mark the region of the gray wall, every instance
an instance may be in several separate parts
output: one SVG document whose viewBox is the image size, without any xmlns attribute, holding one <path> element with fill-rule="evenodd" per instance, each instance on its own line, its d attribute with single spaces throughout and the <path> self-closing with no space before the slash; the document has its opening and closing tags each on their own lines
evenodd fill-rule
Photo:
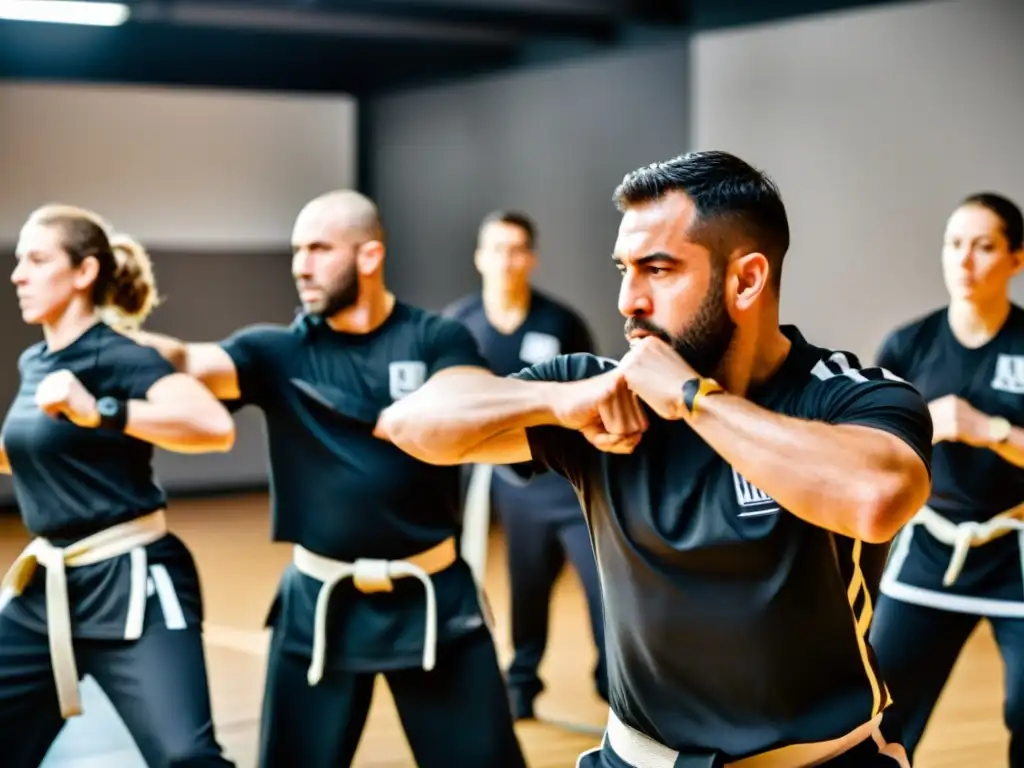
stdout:
<svg viewBox="0 0 1024 768">
<path fill-rule="evenodd" d="M 164 304 L 155 311 L 147 327 L 192 340 L 214 340 L 255 321 L 290 321 L 297 303 L 289 266 L 289 236 L 294 215 L 306 200 L 332 187 L 353 185 L 355 177 L 355 103 L 349 98 L 290 97 L 206 91 L 48 85 L 0 84 L 0 246 L 10 254 L 24 216 L 41 203 L 56 200 L 91 207 L 150 247 Z M 266 481 L 261 415 L 250 408 L 239 413 L 236 447 L 226 455 L 186 456 L 158 451 L 157 472 L 172 493 L 256 485 Z M 0 291 L 0 321 L 5 329 L 0 344 L 0 401 L 4 410 L 17 389 L 16 361 L 22 349 L 42 338 L 39 329 L 22 324 L 12 286 Z M 12 499 L 9 478 L 0 475 L 0 504 Z"/>
<path fill-rule="evenodd" d="M 1019 36 L 1024 27 L 1024 5 L 1017 0 L 954 0 L 833 14 L 807 20 L 702 34 L 693 41 L 693 137 L 695 147 L 729 149 L 765 168 L 779 181 L 791 215 L 794 237 L 783 282 L 783 319 L 798 323 L 824 344 L 844 346 L 865 357 L 873 356 L 883 335 L 893 326 L 947 302 L 939 264 L 944 221 L 960 197 L 981 189 L 995 188 L 1024 205 L 1024 47 Z M 1024 300 L 1024 281 L 1017 280 L 1016 297 Z"/>
<path fill-rule="evenodd" d="M 478 222 L 492 208 L 508 206 L 524 209 L 538 221 L 541 264 L 537 280 L 540 285 L 584 312 L 606 354 L 623 352 L 622 321 L 615 308 L 619 277 L 610 259 L 619 220 L 610 196 L 625 173 L 638 166 L 673 155 L 689 147 L 687 94 L 688 54 L 685 40 L 640 51 L 593 57 L 581 63 L 543 68 L 391 96 L 367 105 L 371 137 L 372 191 L 380 203 L 390 237 L 388 281 L 400 296 L 434 310 L 480 285 L 471 261 Z"/>
</svg>

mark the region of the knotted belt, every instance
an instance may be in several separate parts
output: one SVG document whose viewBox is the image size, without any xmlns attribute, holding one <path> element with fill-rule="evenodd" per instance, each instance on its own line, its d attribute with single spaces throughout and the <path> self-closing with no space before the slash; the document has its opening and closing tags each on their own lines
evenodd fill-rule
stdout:
<svg viewBox="0 0 1024 768">
<path fill-rule="evenodd" d="M 942 543 L 953 548 L 949 564 L 943 578 L 943 585 L 949 587 L 956 581 L 963 569 L 969 549 L 981 546 L 1014 531 L 1024 531 L 1024 503 L 1021 503 L 983 522 L 970 521 L 961 523 L 954 523 L 927 506 L 923 507 L 912 519 L 912 523 L 921 525 L 935 538 Z"/>
<path fill-rule="evenodd" d="M 350 563 L 334 560 L 314 553 L 296 544 L 293 551 L 293 562 L 298 571 L 321 582 L 316 604 L 312 656 L 307 678 L 310 685 L 317 685 L 323 676 L 326 653 L 326 625 L 328 604 L 334 588 L 345 579 L 351 578 L 356 589 L 365 593 L 388 592 L 393 590 L 393 579 L 414 578 L 421 582 L 426 593 L 426 612 L 424 646 L 422 668 L 429 671 L 434 668 L 436 656 L 437 616 L 435 589 L 430 576 L 450 567 L 457 559 L 455 539 L 451 537 L 428 550 L 402 560 L 360 559 Z"/>
<path fill-rule="evenodd" d="M 609 710 L 609 718 L 605 737 L 609 746 L 621 759 L 634 768 L 712 768 L 719 765 L 718 758 L 714 753 L 700 754 L 681 754 L 622 722 L 613 712 Z M 880 715 L 835 740 L 791 745 L 729 763 L 726 768 L 807 768 L 821 763 L 848 751 L 868 738 L 873 738 L 881 749 L 885 744 L 879 731 Z M 902 762 L 897 760 L 898 765 L 903 766 Z"/>
<path fill-rule="evenodd" d="M 0 605 L 23 593 L 40 564 L 46 569 L 45 596 L 47 632 L 52 666 L 61 714 L 65 719 L 82 713 L 77 685 L 79 679 L 75 656 L 65 567 L 81 567 L 95 564 L 128 554 L 131 558 L 130 589 L 124 639 L 136 640 L 142 635 L 147 595 L 147 567 L 146 546 L 164 537 L 167 533 L 166 517 L 162 509 L 136 519 L 107 528 L 65 547 L 57 547 L 42 536 L 32 540 L 10 567 L 0 584 Z"/>
</svg>

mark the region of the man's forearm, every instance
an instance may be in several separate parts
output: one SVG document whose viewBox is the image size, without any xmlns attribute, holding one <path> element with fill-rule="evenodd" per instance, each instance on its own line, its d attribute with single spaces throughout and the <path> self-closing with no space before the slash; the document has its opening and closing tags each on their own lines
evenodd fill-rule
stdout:
<svg viewBox="0 0 1024 768">
<path fill-rule="evenodd" d="M 768 411 L 747 400 L 724 393 L 704 397 L 690 424 L 737 472 L 788 511 L 813 524 L 847 536 L 868 541 L 887 541 L 928 498 L 929 480 L 924 463 L 897 448 L 894 437 L 871 429 L 798 419 Z"/>
<path fill-rule="evenodd" d="M 126 334 L 138 343 L 155 349 L 180 372 L 186 372 L 188 363 L 188 355 L 187 346 L 183 341 L 167 335 L 141 330 Z"/>
<path fill-rule="evenodd" d="M 405 397 L 384 411 L 379 422 L 378 433 L 412 456 L 434 464 L 458 464 L 475 447 L 501 433 L 533 426 L 559 423 L 552 413 L 550 388 L 558 384 L 502 378 L 482 373 L 452 373 L 429 381 L 415 392 Z"/>
<path fill-rule="evenodd" d="M 1024 429 L 1018 426 L 1013 426 L 1010 431 L 1009 435 L 1005 441 L 991 445 L 990 448 L 1001 457 L 1008 462 L 1018 467 L 1024 468 Z"/>
</svg>

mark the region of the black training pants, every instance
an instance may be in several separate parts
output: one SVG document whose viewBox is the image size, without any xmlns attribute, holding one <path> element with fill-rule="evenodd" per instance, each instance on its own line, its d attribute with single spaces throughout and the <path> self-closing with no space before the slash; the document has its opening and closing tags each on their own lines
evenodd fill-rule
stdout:
<svg viewBox="0 0 1024 768">
<path fill-rule="evenodd" d="M 883 731 L 887 740 L 901 742 L 912 759 L 932 712 L 963 646 L 981 619 L 976 615 L 935 609 L 895 600 L 884 595 L 879 600 L 872 623 L 870 642 L 893 700 L 883 719 Z M 1004 662 L 1006 699 L 1004 706 L 1004 720 L 1011 734 L 1009 768 L 1024 768 L 1024 618 L 989 618 Z"/>
<path fill-rule="evenodd" d="M 482 628 L 458 640 L 438 647 L 437 664 L 433 670 L 403 669 L 384 673 L 418 768 L 526 768 L 514 730 L 505 689 L 489 630 Z M 262 722 L 259 768 L 347 768 L 352 762 L 368 715 L 376 674 L 326 670 L 316 687 L 307 682 L 309 658 L 284 651 L 275 632 L 271 645 Z"/>
<path fill-rule="evenodd" d="M 605 649 L 601 587 L 587 524 L 577 509 L 570 519 L 544 519 L 526 507 L 501 509 L 502 525 L 507 543 L 511 601 L 511 631 L 514 656 L 508 671 L 508 687 L 520 690 L 526 698 L 532 699 L 544 689 L 537 671 L 546 650 L 549 631 L 550 604 L 553 587 L 567 559 L 578 573 L 586 596 L 592 632 L 598 656 L 594 674 L 595 689 L 604 700 L 608 698 L 607 663 Z"/>
<path fill-rule="evenodd" d="M 141 638 L 135 641 L 75 640 L 75 653 L 80 676 L 91 674 L 107 695 L 151 768 L 223 768 L 234 765 L 222 757 L 214 732 L 208 690 L 204 651 L 199 627 L 171 631 L 160 622 L 147 626 Z M 37 768 L 65 724 L 60 715 L 47 638 L 22 626 L 0 613 L 0 744 L 0 763 L 6 768 Z"/>
</svg>

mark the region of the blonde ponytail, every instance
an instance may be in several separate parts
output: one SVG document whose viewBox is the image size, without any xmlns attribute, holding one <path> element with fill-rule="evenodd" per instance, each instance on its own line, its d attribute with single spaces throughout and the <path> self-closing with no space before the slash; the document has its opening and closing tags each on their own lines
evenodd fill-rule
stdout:
<svg viewBox="0 0 1024 768">
<path fill-rule="evenodd" d="M 105 321 L 114 328 L 125 331 L 138 330 L 147 317 L 159 303 L 152 263 L 148 253 L 137 241 L 125 235 L 117 234 L 109 238 L 116 265 L 110 286 L 100 309 Z"/>
</svg>

